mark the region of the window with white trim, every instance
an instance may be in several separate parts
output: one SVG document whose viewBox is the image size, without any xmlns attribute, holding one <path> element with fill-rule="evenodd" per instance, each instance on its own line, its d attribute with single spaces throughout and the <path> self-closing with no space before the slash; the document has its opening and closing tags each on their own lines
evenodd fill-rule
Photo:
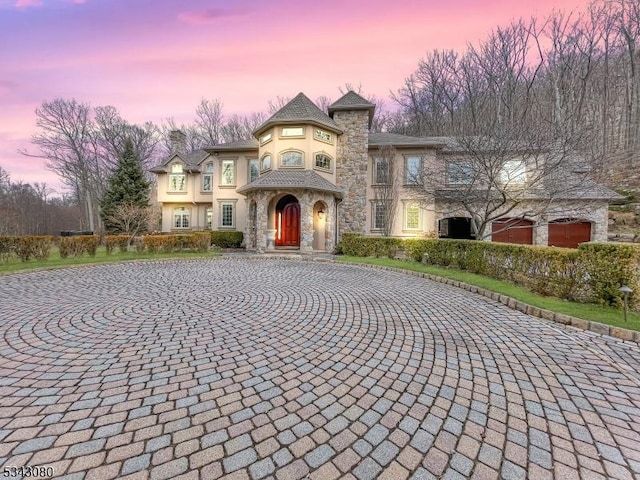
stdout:
<svg viewBox="0 0 640 480">
<path fill-rule="evenodd" d="M 179 163 L 176 163 L 171 166 L 171 172 L 169 175 L 169 192 L 186 192 L 186 176 L 183 165 Z"/>
<path fill-rule="evenodd" d="M 261 158 L 260 165 L 260 171 L 266 171 L 271 169 L 271 156 L 270 154 L 266 154 Z"/>
<path fill-rule="evenodd" d="M 451 161 L 447 163 L 447 183 L 451 185 L 469 185 L 473 183 L 474 169 L 471 161 Z"/>
<path fill-rule="evenodd" d="M 373 159 L 373 184 L 384 185 L 389 184 L 389 172 L 390 164 L 389 159 L 381 157 L 377 157 Z"/>
<path fill-rule="evenodd" d="M 249 182 L 252 182 L 258 179 L 260 172 L 260 162 L 256 159 L 251 159 L 248 163 L 249 178 Z"/>
<path fill-rule="evenodd" d="M 207 207 L 205 211 L 205 221 L 204 226 L 205 224 L 205 229 L 210 230 L 212 229 L 213 215 L 213 207 Z"/>
<path fill-rule="evenodd" d="M 235 186 L 235 160 L 222 160 L 221 163 L 220 186 Z"/>
<path fill-rule="evenodd" d="M 421 213 L 420 208 L 417 204 L 411 203 L 406 203 L 404 207 L 404 230 L 421 230 Z"/>
<path fill-rule="evenodd" d="M 304 127 L 282 127 L 281 132 L 281 136 L 284 137 L 303 137 L 304 135 Z"/>
<path fill-rule="evenodd" d="M 386 215 L 387 205 L 383 202 L 373 202 L 372 205 L 372 230 L 381 230 L 385 228 L 386 220 Z"/>
<path fill-rule="evenodd" d="M 405 172 L 404 185 L 421 185 L 422 157 L 418 156 L 404 156 L 405 166 Z"/>
<path fill-rule="evenodd" d="M 328 154 L 324 153 L 316 153 L 315 156 L 314 163 L 315 167 L 320 169 L 327 170 L 331 170 L 332 166 L 331 165 L 332 158 Z"/>
<path fill-rule="evenodd" d="M 332 143 L 333 139 L 333 137 L 331 133 L 321 129 L 314 129 L 314 138 L 321 141 L 329 143 Z"/>
<path fill-rule="evenodd" d="M 220 214 L 219 219 L 219 228 L 235 228 L 235 216 L 236 200 L 220 200 L 219 203 Z"/>
<path fill-rule="evenodd" d="M 526 182 L 526 171 L 525 162 L 522 160 L 511 160 L 504 163 L 500 172 L 500 177 L 501 183 L 505 185 L 509 185 L 522 184 Z"/>
<path fill-rule="evenodd" d="M 261 136 L 260 137 L 260 143 L 261 145 L 266 143 L 272 140 L 272 134 L 273 133 L 270 132 L 266 133 Z"/>
<path fill-rule="evenodd" d="M 283 167 L 303 167 L 303 156 L 302 152 L 296 151 L 286 151 L 281 153 L 280 164 Z"/>
<path fill-rule="evenodd" d="M 190 227 L 190 210 L 185 207 L 178 207 L 174 209 L 173 228 L 180 229 L 186 229 Z"/>
<path fill-rule="evenodd" d="M 208 192 L 212 191 L 213 181 L 213 171 L 214 167 L 213 162 L 208 162 L 205 166 L 204 172 L 202 175 L 202 192 Z"/>
</svg>

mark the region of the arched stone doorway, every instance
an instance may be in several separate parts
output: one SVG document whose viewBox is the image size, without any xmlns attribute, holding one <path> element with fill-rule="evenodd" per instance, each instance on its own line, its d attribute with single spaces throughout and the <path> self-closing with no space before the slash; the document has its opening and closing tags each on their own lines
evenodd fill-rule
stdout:
<svg viewBox="0 0 640 480">
<path fill-rule="evenodd" d="M 286 247 L 300 247 L 300 205 L 297 198 L 292 195 L 286 195 L 277 202 L 275 209 L 275 219 L 276 225 L 275 246 Z"/>
</svg>

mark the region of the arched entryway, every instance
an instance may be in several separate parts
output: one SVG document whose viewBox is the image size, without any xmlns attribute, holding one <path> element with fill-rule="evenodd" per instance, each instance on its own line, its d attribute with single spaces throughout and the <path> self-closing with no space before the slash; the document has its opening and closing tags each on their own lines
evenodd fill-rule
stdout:
<svg viewBox="0 0 640 480">
<path fill-rule="evenodd" d="M 275 245 L 283 247 L 300 247 L 300 205 L 296 197 L 292 195 L 286 195 L 277 202 L 275 210 L 276 232 Z"/>
<path fill-rule="evenodd" d="M 472 234 L 471 223 L 471 219 L 467 217 L 449 217 L 439 220 L 439 238 L 462 239 L 474 239 L 474 235 Z"/>
</svg>

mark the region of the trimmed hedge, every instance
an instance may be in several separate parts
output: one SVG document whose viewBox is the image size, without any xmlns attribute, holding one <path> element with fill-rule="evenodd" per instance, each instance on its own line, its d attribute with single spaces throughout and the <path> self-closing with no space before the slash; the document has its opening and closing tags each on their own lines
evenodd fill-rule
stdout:
<svg viewBox="0 0 640 480">
<path fill-rule="evenodd" d="M 216 246 L 220 248 L 239 248 L 242 246 L 243 238 L 243 232 L 239 231 L 210 231 L 211 244 Z"/>
<path fill-rule="evenodd" d="M 84 235 L 82 236 L 76 236 L 60 237 L 59 242 L 59 252 L 61 258 L 67 258 L 70 256 L 75 257 L 79 257 L 86 253 L 92 257 L 96 255 L 98 245 L 100 244 L 100 237 L 95 235 Z"/>
<path fill-rule="evenodd" d="M 421 262 L 468 271 L 493 278 L 512 282 L 539 294 L 580 301 L 620 307 L 623 303 L 620 285 L 627 285 L 634 291 L 629 298 L 629 305 L 633 308 L 640 308 L 640 246 L 628 244 L 598 243 L 583 243 L 576 249 L 484 242 L 469 240 L 431 239 L 392 239 L 344 234 L 339 246 L 344 254 L 354 256 L 388 256 L 392 258 L 396 250 L 404 248 L 408 258 Z"/>
<path fill-rule="evenodd" d="M 142 243 L 145 249 L 150 253 L 158 253 L 156 252 L 169 253 L 183 251 L 189 251 L 206 252 L 209 248 L 211 235 L 207 232 L 196 232 L 191 234 L 149 235 L 142 237 Z"/>
<path fill-rule="evenodd" d="M 105 235 L 105 242 L 106 252 L 109 256 L 113 252 L 116 247 L 118 247 L 121 253 L 126 253 L 128 250 L 129 242 L 131 238 L 129 235 Z"/>
<path fill-rule="evenodd" d="M 26 262 L 32 258 L 39 260 L 44 260 L 49 258 L 54 241 L 52 236 L 25 236 L 21 237 L 0 237 L 0 260 L 7 263 L 14 254 L 23 262 Z"/>
</svg>

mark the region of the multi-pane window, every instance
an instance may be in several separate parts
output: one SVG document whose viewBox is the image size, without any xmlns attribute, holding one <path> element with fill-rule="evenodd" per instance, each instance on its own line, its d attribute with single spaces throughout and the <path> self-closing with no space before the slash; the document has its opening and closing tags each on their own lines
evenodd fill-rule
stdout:
<svg viewBox="0 0 640 480">
<path fill-rule="evenodd" d="M 212 191 L 213 179 L 213 162 L 208 162 L 205 166 L 204 172 L 202 175 L 202 192 L 208 192 Z"/>
<path fill-rule="evenodd" d="M 187 208 L 183 207 L 178 207 L 174 209 L 174 218 L 173 227 L 177 229 L 185 229 L 190 227 L 190 212 Z"/>
<path fill-rule="evenodd" d="M 385 228 L 386 220 L 386 204 L 382 202 L 375 202 L 372 207 L 373 209 L 373 213 L 372 217 L 373 221 L 372 224 L 372 228 L 376 230 L 380 230 Z"/>
<path fill-rule="evenodd" d="M 319 140 L 330 143 L 332 142 L 332 134 L 326 131 L 319 129 L 315 129 L 314 132 L 314 137 Z"/>
<path fill-rule="evenodd" d="M 207 207 L 205 211 L 205 229 L 209 229 L 208 230 L 212 229 L 213 215 L 213 208 L 211 207 Z"/>
<path fill-rule="evenodd" d="M 454 161 L 447 163 L 447 183 L 455 185 L 468 185 L 473 183 L 474 170 L 473 165 L 470 161 L 459 161 L 453 162 Z"/>
<path fill-rule="evenodd" d="M 374 184 L 389 184 L 389 172 L 390 164 L 387 158 L 376 157 L 374 160 L 374 168 L 373 172 L 374 176 L 373 181 Z"/>
<path fill-rule="evenodd" d="M 407 204 L 405 207 L 405 230 L 420 230 L 420 209 L 418 205 L 414 204 Z"/>
<path fill-rule="evenodd" d="M 171 171 L 169 175 L 169 192 L 186 192 L 186 175 L 182 166 L 184 165 L 176 163 L 171 166 Z"/>
<path fill-rule="evenodd" d="M 315 167 L 326 170 L 330 170 L 331 168 L 331 158 L 329 155 L 322 153 L 316 153 L 315 156 Z"/>
<path fill-rule="evenodd" d="M 271 154 L 267 154 L 262 157 L 260 164 L 260 169 L 261 171 L 265 171 L 271 169 Z"/>
<path fill-rule="evenodd" d="M 525 183 L 526 179 L 526 169 L 525 164 L 523 160 L 511 160 L 505 162 L 500 172 L 500 179 L 503 184 L 507 185 L 520 184 Z"/>
<path fill-rule="evenodd" d="M 235 228 L 235 202 L 231 201 L 220 201 L 220 228 Z"/>
<path fill-rule="evenodd" d="M 223 186 L 231 186 L 235 185 L 235 160 L 221 160 L 221 173 L 220 184 Z"/>
<path fill-rule="evenodd" d="M 249 160 L 248 168 L 249 172 L 249 182 L 252 182 L 258 179 L 260 171 L 259 161 L 256 159 L 253 159 Z"/>
<path fill-rule="evenodd" d="M 406 156 L 405 159 L 405 174 L 404 185 L 417 185 L 421 184 L 422 157 L 418 156 Z"/>
<path fill-rule="evenodd" d="M 303 164 L 303 156 L 301 152 L 295 151 L 286 151 L 281 154 L 281 167 L 301 167 Z"/>
</svg>

